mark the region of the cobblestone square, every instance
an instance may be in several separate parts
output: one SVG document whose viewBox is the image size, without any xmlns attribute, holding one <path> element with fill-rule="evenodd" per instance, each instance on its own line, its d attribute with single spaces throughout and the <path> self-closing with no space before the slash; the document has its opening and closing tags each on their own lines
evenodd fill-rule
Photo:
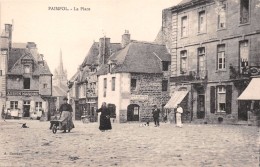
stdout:
<svg viewBox="0 0 260 167">
<path fill-rule="evenodd" d="M 97 123 L 84 124 L 79 121 L 75 121 L 76 128 L 69 133 L 63 133 L 59 131 L 54 135 L 49 128 L 49 122 L 41 122 L 33 120 L 7 120 L 0 122 L 0 133 L 1 137 L 0 144 L 0 167 L 12 166 L 39 166 L 78 166 L 82 167 L 89 166 L 101 166 L 105 167 L 112 166 L 132 167 L 161 166 L 213 167 L 217 166 L 234 167 L 259 167 L 259 127 L 249 126 L 219 125 L 206 125 L 184 124 L 183 128 L 177 128 L 172 124 L 162 122 L 160 127 L 154 127 L 152 123 L 148 126 L 141 126 L 137 123 L 117 124 L 112 124 L 113 128 L 110 132 L 99 132 Z M 21 128 L 22 123 L 26 123 L 29 128 Z"/>
</svg>

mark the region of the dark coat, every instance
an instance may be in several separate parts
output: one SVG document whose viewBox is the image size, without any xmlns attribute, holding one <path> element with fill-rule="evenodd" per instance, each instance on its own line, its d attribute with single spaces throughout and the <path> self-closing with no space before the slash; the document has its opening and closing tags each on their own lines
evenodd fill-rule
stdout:
<svg viewBox="0 0 260 167">
<path fill-rule="evenodd" d="M 67 103 L 61 105 L 59 110 L 60 112 L 65 111 L 73 112 L 71 105 Z"/>
<path fill-rule="evenodd" d="M 110 118 L 110 113 L 109 109 L 105 107 L 106 108 L 101 108 L 97 110 L 97 112 L 101 112 L 100 119 L 100 124 L 99 129 L 102 130 L 108 130 L 112 129 Z"/>
<path fill-rule="evenodd" d="M 153 118 L 159 118 L 160 110 L 161 109 L 156 108 L 158 109 L 154 109 L 152 112 L 153 116 Z"/>
</svg>

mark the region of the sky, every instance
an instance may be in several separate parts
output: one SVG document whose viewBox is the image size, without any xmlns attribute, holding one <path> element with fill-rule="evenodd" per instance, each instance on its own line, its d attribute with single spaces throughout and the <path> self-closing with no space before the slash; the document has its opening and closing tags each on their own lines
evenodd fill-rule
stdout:
<svg viewBox="0 0 260 167">
<path fill-rule="evenodd" d="M 64 67 L 68 72 L 68 80 L 76 73 L 77 69 L 84 59 L 94 41 L 98 42 L 100 38 L 105 36 L 111 38 L 111 42 L 120 44 L 122 35 L 127 29 L 131 35 L 131 39 L 145 41 L 154 41 L 161 27 L 162 19 L 162 10 L 166 8 L 171 7 L 178 4 L 181 0 L 22 0 L 1 0 L 1 30 L 3 30 L 5 23 L 13 24 L 13 42 L 17 43 L 36 42 L 39 53 L 43 55 L 49 66 L 52 73 L 58 66 L 60 54 L 60 50 L 62 51 L 63 63 Z M 65 7 L 69 9 L 68 11 L 49 10 L 54 7 Z M 84 7 L 87 10 L 80 10 Z M 73 10 L 78 8 L 79 10 Z"/>
</svg>

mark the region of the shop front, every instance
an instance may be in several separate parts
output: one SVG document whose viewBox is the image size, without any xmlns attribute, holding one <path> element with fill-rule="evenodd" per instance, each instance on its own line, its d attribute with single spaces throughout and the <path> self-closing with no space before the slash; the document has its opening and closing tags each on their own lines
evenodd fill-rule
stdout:
<svg viewBox="0 0 260 167">
<path fill-rule="evenodd" d="M 41 98 L 37 91 L 10 91 L 10 89 L 7 93 L 6 110 L 6 115 L 8 119 L 8 117 L 15 118 L 24 118 L 35 119 L 39 119 L 43 116 L 42 115 L 46 113 L 47 114 L 48 109 L 47 102 Z"/>
<path fill-rule="evenodd" d="M 239 97 L 237 98 L 239 101 L 239 105 L 243 105 L 245 106 L 243 111 L 238 112 L 239 116 L 242 117 L 241 115 L 243 115 L 244 120 L 247 120 L 249 125 L 256 125 L 260 126 L 260 86 L 259 88 L 260 82 L 260 78 L 252 78 L 252 79 L 249 84 Z"/>
</svg>

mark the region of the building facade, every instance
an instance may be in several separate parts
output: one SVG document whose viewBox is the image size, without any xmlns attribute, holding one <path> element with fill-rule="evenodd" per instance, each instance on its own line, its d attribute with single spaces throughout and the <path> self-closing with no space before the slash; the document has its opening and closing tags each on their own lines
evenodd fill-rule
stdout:
<svg viewBox="0 0 260 167">
<path fill-rule="evenodd" d="M 7 64 L 8 57 L 10 48 L 11 48 L 12 38 L 12 25 L 10 24 L 5 24 L 5 28 L 2 33 L 0 37 L 0 112 L 3 114 L 6 108 L 6 87 L 7 83 L 6 82 Z"/>
<path fill-rule="evenodd" d="M 8 69 L 6 77 L 7 81 L 6 102 L 6 107 L 7 113 L 11 113 L 11 117 L 21 117 L 34 118 L 41 117 L 43 113 L 45 117 L 47 119 L 50 110 L 49 107 L 50 100 L 52 93 L 52 75 L 47 64 L 43 59 L 43 55 L 40 55 L 37 50 L 36 44 L 33 42 L 28 42 L 26 48 L 14 48 L 13 46 L 9 52 L 8 63 Z"/>
<path fill-rule="evenodd" d="M 164 45 L 160 45 L 144 42 L 133 41 L 129 43 L 121 50 L 110 56 L 106 64 L 102 66 L 100 70 L 97 72 L 98 76 L 98 104 L 100 107 L 103 101 L 107 103 L 111 113 L 112 121 L 121 123 L 135 121 L 152 121 L 152 113 L 153 105 L 157 105 L 160 109 L 169 99 L 169 84 L 170 55 Z"/>
<path fill-rule="evenodd" d="M 260 59 L 260 23 L 259 19 L 260 13 L 258 0 L 240 0 L 236 1 L 218 0 L 184 0 L 176 6 L 169 8 L 163 10 L 162 19 L 162 29 L 158 36 L 157 41 L 165 44 L 170 51 L 172 64 L 171 69 L 171 97 L 177 90 L 184 89 L 189 92 L 182 101 L 182 105 L 185 109 L 185 116 L 184 120 L 213 123 L 224 123 L 231 124 L 248 119 L 247 111 L 252 108 L 259 108 L 259 102 L 257 102 L 251 107 L 251 102 L 247 101 L 238 101 L 237 98 L 241 94 L 248 84 L 252 75 L 259 75 Z"/>
<path fill-rule="evenodd" d="M 96 111 L 98 107 L 98 96 L 97 91 L 98 81 L 96 73 L 99 68 L 104 64 L 110 55 L 120 49 L 121 49 L 121 43 L 111 43 L 110 38 L 104 37 L 99 39 L 99 42 L 94 42 L 81 65 L 80 65 L 76 74 L 70 79 L 69 84 L 71 101 L 72 105 L 75 109 L 77 117 L 74 119 L 81 119 L 81 115 L 85 117 L 91 122 L 97 122 L 97 115 Z"/>
</svg>

